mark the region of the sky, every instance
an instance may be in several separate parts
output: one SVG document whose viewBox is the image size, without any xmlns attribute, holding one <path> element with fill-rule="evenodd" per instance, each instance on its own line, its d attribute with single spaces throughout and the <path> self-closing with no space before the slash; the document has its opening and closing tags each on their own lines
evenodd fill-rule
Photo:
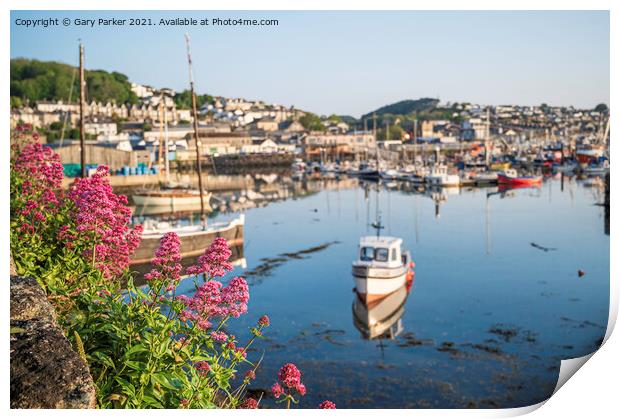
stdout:
<svg viewBox="0 0 620 419">
<path fill-rule="evenodd" d="M 184 33 L 190 33 L 196 92 L 232 97 L 242 97 L 291 106 L 321 114 L 360 115 L 395 101 L 425 97 L 439 98 L 443 102 L 469 102 L 483 104 L 551 105 L 590 108 L 599 103 L 610 103 L 609 15 L 608 11 L 391 11 L 293 12 L 125 11 L 78 12 L 58 11 L 11 11 L 11 58 L 21 57 L 64 62 L 77 65 L 79 39 L 85 44 L 85 68 L 122 72 L 137 83 L 183 90 L 189 85 Z M 174 17 L 279 19 L 278 26 L 235 27 L 209 26 L 174 27 L 158 25 L 160 19 Z M 85 19 L 114 18 L 151 18 L 152 26 L 83 27 L 74 25 L 75 18 Z M 70 26 L 32 28 L 16 24 L 17 20 L 47 18 L 71 18 Z"/>
</svg>

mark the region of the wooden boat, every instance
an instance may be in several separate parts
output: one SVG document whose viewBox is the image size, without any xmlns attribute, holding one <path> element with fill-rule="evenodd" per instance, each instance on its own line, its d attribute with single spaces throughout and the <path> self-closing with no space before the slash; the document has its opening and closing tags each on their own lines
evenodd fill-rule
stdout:
<svg viewBox="0 0 620 419">
<path fill-rule="evenodd" d="M 132 195 L 132 199 L 135 205 L 140 206 L 186 207 L 191 206 L 196 206 L 200 209 L 200 194 L 198 191 L 188 190 L 182 190 L 168 189 L 170 190 L 152 191 L 140 193 Z M 210 193 L 205 193 L 205 203 L 209 200 L 211 195 Z"/>
<path fill-rule="evenodd" d="M 498 174 L 498 183 L 502 184 L 515 185 L 534 185 L 541 184 L 542 180 L 542 176 L 518 176 L 517 171 L 513 169 L 509 169 L 505 171 Z"/>
<path fill-rule="evenodd" d="M 352 263 L 352 272 L 356 291 L 360 299 L 367 304 L 380 299 L 404 286 L 409 281 L 413 280 L 413 265 L 410 254 L 401 250 L 403 240 L 395 237 L 363 236 L 360 240 L 358 252 L 358 259 Z"/>
<path fill-rule="evenodd" d="M 131 265 L 135 265 L 147 263 L 151 261 L 163 235 L 169 232 L 174 232 L 178 234 L 181 240 L 181 254 L 182 258 L 196 256 L 202 254 L 209 246 L 216 237 L 223 237 L 228 241 L 230 246 L 234 246 L 243 245 L 245 215 L 241 214 L 240 216 L 228 222 L 211 224 L 204 229 L 201 225 L 193 225 L 180 227 L 176 227 L 166 223 L 160 223 L 151 226 L 146 225 L 142 235 L 142 240 L 135 252 L 130 263 Z"/>
</svg>

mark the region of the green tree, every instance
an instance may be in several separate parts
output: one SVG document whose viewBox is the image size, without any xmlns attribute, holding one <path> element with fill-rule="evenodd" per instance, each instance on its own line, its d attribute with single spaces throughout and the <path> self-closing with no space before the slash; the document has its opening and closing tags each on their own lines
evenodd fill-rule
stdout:
<svg viewBox="0 0 620 419">
<path fill-rule="evenodd" d="M 608 111 L 608 106 L 604 103 L 599 103 L 594 109 L 594 111 L 601 112 L 599 113 L 604 113 Z"/>
<path fill-rule="evenodd" d="M 67 101 L 71 93 L 72 100 L 76 100 L 79 94 L 79 80 L 76 67 L 57 62 L 47 62 L 19 58 L 10 60 L 10 92 L 12 104 L 21 105 L 27 102 L 33 102 L 43 100 L 56 101 L 60 100 Z M 87 99 L 101 102 L 132 103 L 137 103 L 138 98 L 131 90 L 131 85 L 126 75 L 116 72 L 111 73 L 101 70 L 86 70 L 85 75 L 87 91 Z M 19 98 L 20 102 L 13 98 Z"/>
<path fill-rule="evenodd" d="M 324 131 L 325 127 L 320 118 L 315 114 L 308 112 L 298 119 L 303 127 L 307 130 L 314 131 Z"/>
</svg>

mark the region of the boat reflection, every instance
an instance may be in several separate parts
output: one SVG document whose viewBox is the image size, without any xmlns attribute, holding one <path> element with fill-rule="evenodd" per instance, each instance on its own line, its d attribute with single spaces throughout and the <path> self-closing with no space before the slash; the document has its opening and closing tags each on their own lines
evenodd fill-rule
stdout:
<svg viewBox="0 0 620 419">
<path fill-rule="evenodd" d="M 402 322 L 402 318 L 405 311 L 405 305 L 413 282 L 407 282 L 402 287 L 380 299 L 369 302 L 356 292 L 352 306 L 353 320 L 354 325 L 360 332 L 363 338 L 368 340 L 379 339 L 395 339 L 404 330 Z"/>
</svg>

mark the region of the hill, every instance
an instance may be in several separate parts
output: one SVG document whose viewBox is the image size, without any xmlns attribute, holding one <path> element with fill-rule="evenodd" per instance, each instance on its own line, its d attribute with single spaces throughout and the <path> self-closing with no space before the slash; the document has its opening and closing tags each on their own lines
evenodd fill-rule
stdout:
<svg viewBox="0 0 620 419">
<path fill-rule="evenodd" d="M 386 115 L 407 115 L 416 112 L 420 112 L 429 111 L 437 107 L 439 100 L 430 98 L 420 98 L 422 99 L 410 100 L 404 100 L 388 105 L 379 108 L 362 116 L 362 120 L 366 118 L 372 117 L 374 112 L 379 117 Z"/>
<path fill-rule="evenodd" d="M 48 62 L 19 58 L 10 60 L 10 88 L 11 106 L 15 107 L 41 100 L 57 101 L 59 100 L 68 101 L 73 79 L 73 89 L 72 100 L 75 101 L 79 94 L 79 76 L 74 66 L 58 62 Z M 93 100 L 102 102 L 131 103 L 137 103 L 138 98 L 131 90 L 131 84 L 126 75 L 116 72 L 109 72 L 101 70 L 85 70 L 85 77 L 87 89 L 86 97 L 87 101 Z"/>
</svg>

